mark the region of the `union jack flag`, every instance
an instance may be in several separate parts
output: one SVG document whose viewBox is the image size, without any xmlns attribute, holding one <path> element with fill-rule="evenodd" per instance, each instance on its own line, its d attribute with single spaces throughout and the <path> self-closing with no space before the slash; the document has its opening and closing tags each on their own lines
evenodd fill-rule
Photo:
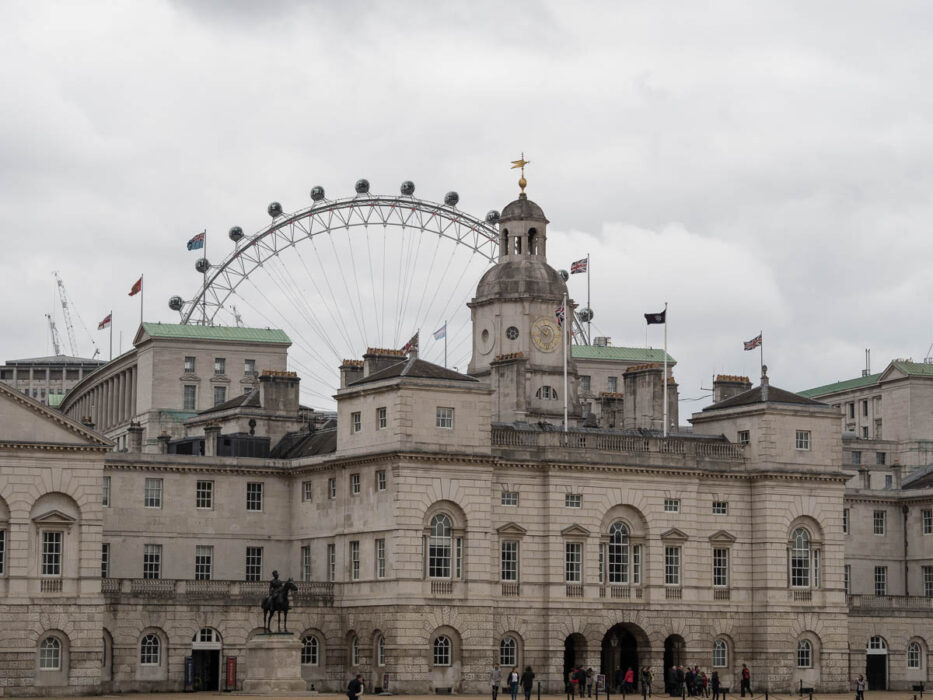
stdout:
<svg viewBox="0 0 933 700">
<path fill-rule="evenodd" d="M 407 343 L 403 346 L 402 351 L 403 353 L 408 354 L 413 350 L 417 350 L 419 346 L 419 332 L 416 332 Z"/>
<path fill-rule="evenodd" d="M 558 324 L 561 328 L 565 318 L 565 308 L 562 304 L 562 306 L 556 309 L 555 314 Z"/>
<path fill-rule="evenodd" d="M 754 349 L 762 345 L 762 335 L 761 333 L 753 339 L 744 342 L 744 350 L 749 351 Z"/>
<path fill-rule="evenodd" d="M 588 257 L 583 259 L 579 260 L 572 263 L 570 272 L 571 274 L 582 273 L 587 272 L 588 268 Z"/>
<path fill-rule="evenodd" d="M 194 235 L 188 242 L 187 245 L 187 250 L 189 251 L 203 248 L 205 240 L 206 231 Z"/>
</svg>

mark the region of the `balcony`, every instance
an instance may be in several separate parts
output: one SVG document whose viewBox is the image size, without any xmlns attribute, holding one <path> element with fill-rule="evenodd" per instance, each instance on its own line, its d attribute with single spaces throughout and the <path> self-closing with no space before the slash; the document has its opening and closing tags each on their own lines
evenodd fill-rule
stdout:
<svg viewBox="0 0 933 700">
<path fill-rule="evenodd" d="M 584 588 L 582 584 L 571 584 L 566 584 L 565 595 L 568 597 L 583 598 L 584 594 Z"/>
<path fill-rule="evenodd" d="M 127 579 L 105 578 L 102 582 L 102 593 L 112 602 L 117 602 L 122 598 L 130 598 L 161 601 L 211 603 L 225 602 L 236 605 L 258 605 L 268 593 L 268 583 L 264 581 L 253 582 L 226 580 L 148 579 Z M 329 582 L 303 582 L 295 582 L 298 589 L 291 597 L 293 607 L 332 604 L 334 597 L 334 584 Z"/>
<path fill-rule="evenodd" d="M 431 580 L 431 595 L 453 595 L 453 581 L 449 580 Z"/>
<path fill-rule="evenodd" d="M 714 595 L 713 596 L 714 600 L 731 600 L 731 589 L 727 588 L 714 588 L 713 591 Z"/>
<path fill-rule="evenodd" d="M 520 584 L 517 582 L 501 582 L 501 596 L 508 596 L 512 597 L 520 595 Z"/>
<path fill-rule="evenodd" d="M 668 600 L 678 600 L 682 599 L 682 589 L 678 587 L 666 587 L 665 590 L 665 598 Z"/>
<path fill-rule="evenodd" d="M 933 610 L 933 597 L 917 596 L 885 596 L 863 595 L 847 595 L 847 602 L 851 613 L 860 614 L 885 614 L 900 611 L 906 612 L 929 611 Z"/>
</svg>

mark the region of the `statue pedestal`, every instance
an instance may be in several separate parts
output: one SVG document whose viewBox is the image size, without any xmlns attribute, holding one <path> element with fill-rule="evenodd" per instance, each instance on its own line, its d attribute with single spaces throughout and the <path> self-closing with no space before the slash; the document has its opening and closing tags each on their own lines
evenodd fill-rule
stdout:
<svg viewBox="0 0 933 700">
<path fill-rule="evenodd" d="M 246 678 L 243 682 L 243 692 L 260 693 L 305 691 L 308 683 L 302 678 L 300 661 L 301 643 L 293 634 L 283 634 L 259 635 L 248 641 L 246 647 Z"/>
</svg>

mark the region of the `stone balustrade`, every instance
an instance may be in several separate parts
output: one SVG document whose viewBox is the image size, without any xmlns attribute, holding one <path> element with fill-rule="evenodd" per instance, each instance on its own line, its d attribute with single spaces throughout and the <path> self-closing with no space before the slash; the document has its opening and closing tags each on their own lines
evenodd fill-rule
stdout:
<svg viewBox="0 0 933 700">
<path fill-rule="evenodd" d="M 847 595 L 847 601 L 850 612 L 879 613 L 898 611 L 908 612 L 933 610 L 933 597 L 917 596 L 886 596 L 864 595 Z"/>
<path fill-rule="evenodd" d="M 205 602 L 232 602 L 245 605 L 258 605 L 268 592 L 268 581 L 253 582 L 230 580 L 152 579 L 123 579 L 107 578 L 102 580 L 102 593 L 114 602 L 122 598 L 137 598 L 159 600 L 174 599 L 181 604 L 188 601 Z M 334 584 L 330 582 L 302 582 L 296 582 L 298 590 L 292 597 L 292 606 L 313 605 L 332 605 L 334 598 Z"/>
</svg>

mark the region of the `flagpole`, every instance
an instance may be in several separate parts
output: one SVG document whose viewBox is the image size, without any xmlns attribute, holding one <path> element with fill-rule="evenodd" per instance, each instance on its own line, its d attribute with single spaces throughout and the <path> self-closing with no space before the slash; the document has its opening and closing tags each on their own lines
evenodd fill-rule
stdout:
<svg viewBox="0 0 933 700">
<path fill-rule="evenodd" d="M 110 330 L 109 339 L 110 351 L 109 349 L 110 355 L 110 360 L 114 359 L 113 358 L 112 351 L 112 332 L 113 326 L 112 313 L 111 309 L 110 316 L 110 322 L 109 326 Z"/>
<path fill-rule="evenodd" d="M 764 375 L 763 367 L 764 369 L 763 354 L 763 331 L 760 330 L 759 334 L 761 341 L 759 345 L 760 351 L 760 356 L 761 374 Z"/>
<path fill-rule="evenodd" d="M 145 274 L 141 274 L 140 281 L 140 326 L 143 322 L 144 293 L 145 287 L 143 279 Z"/>
<path fill-rule="evenodd" d="M 206 294 L 207 272 L 207 266 L 206 264 L 203 275 L 202 298 L 202 325 L 207 326 L 206 303 Z M 204 251 L 203 256 L 206 262 L 208 260 L 207 255 L 207 244 L 206 229 L 204 230 L 203 247 Z"/>
<path fill-rule="evenodd" d="M 587 344 L 592 346 L 591 325 L 592 311 L 590 295 L 590 254 L 587 252 L 587 307 L 589 311 L 589 319 L 587 322 Z"/>
<path fill-rule="evenodd" d="M 445 320 L 444 327 L 444 338 L 445 342 L 444 347 L 445 347 L 444 354 L 444 367 L 447 368 L 447 320 Z"/>
<path fill-rule="evenodd" d="M 663 370 L 663 437 L 668 437 L 668 405 L 667 376 L 668 372 L 667 367 L 667 331 L 668 321 L 666 313 L 669 304 L 665 301 L 664 322 L 664 347 Z"/>
<path fill-rule="evenodd" d="M 568 394 L 567 355 L 567 321 L 568 317 L 567 310 L 567 295 L 565 291 L 563 298 L 563 305 L 564 317 L 562 326 L 563 364 L 563 384 L 564 406 L 564 432 L 568 432 Z"/>
</svg>

